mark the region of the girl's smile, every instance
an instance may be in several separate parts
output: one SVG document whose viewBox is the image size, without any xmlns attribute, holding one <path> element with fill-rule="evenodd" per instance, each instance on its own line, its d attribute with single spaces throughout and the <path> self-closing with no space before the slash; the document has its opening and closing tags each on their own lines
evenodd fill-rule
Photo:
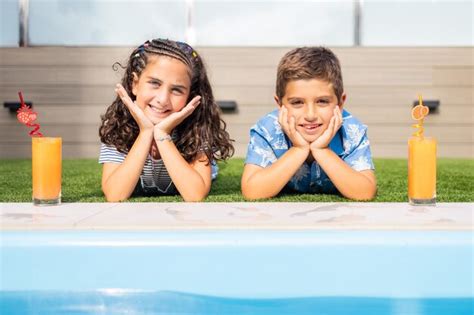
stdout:
<svg viewBox="0 0 474 315">
<path fill-rule="evenodd" d="M 150 104 L 148 104 L 149 108 L 151 111 L 152 115 L 154 115 L 159 118 L 165 118 L 170 114 L 172 113 L 171 110 L 170 110 L 166 108 L 160 108 Z"/>
</svg>

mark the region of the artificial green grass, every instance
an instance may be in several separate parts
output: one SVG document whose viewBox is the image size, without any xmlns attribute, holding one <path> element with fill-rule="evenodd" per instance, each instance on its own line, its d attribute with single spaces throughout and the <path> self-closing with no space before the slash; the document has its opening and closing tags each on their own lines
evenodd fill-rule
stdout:
<svg viewBox="0 0 474 315">
<path fill-rule="evenodd" d="M 101 168 L 96 159 L 63 160 L 62 190 L 62 202 L 104 202 L 105 200 L 101 191 Z M 474 180 L 474 159 L 438 159 L 437 180 L 437 202 L 474 202 L 473 184 Z M 378 184 L 378 195 L 372 202 L 407 202 L 407 161 L 402 159 L 374 159 Z M 0 160 L 0 202 L 31 202 L 31 160 Z M 219 164 L 219 174 L 206 201 L 211 202 L 239 202 L 244 200 L 240 192 L 240 180 L 243 167 L 243 159 L 234 158 L 227 162 Z M 284 194 L 270 200 L 272 201 L 301 202 L 340 202 L 351 201 L 337 195 Z M 131 202 L 175 202 L 182 201 L 181 196 L 162 196 L 160 197 L 133 197 L 127 201 Z"/>
</svg>

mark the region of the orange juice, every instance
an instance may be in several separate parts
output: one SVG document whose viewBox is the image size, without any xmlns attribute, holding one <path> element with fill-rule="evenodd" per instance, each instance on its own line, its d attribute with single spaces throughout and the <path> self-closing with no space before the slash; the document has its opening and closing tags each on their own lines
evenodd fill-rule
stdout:
<svg viewBox="0 0 474 315">
<path fill-rule="evenodd" d="M 58 204 L 60 203 L 61 193 L 61 179 L 62 157 L 62 139 L 59 137 L 32 137 L 32 170 L 33 192 L 33 201 L 35 205 Z"/>
<path fill-rule="evenodd" d="M 411 204 L 423 204 L 427 205 L 431 204 L 435 204 L 436 196 L 436 141 L 434 138 L 426 137 L 411 137 L 408 142 L 409 155 L 408 162 L 408 196 Z"/>
</svg>

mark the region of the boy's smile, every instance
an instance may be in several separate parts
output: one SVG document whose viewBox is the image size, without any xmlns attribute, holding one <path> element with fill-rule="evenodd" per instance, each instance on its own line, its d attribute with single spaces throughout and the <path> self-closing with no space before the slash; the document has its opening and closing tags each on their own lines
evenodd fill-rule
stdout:
<svg viewBox="0 0 474 315">
<path fill-rule="evenodd" d="M 157 124 L 174 112 L 180 111 L 186 104 L 190 91 L 190 80 L 189 69 L 185 64 L 178 60 L 170 57 L 161 56 L 150 58 L 145 69 L 141 73 L 139 78 L 135 77 L 133 84 L 133 93 L 136 97 L 136 102 L 139 107 L 142 108 L 146 116 L 151 120 L 153 124 Z"/>
<path fill-rule="evenodd" d="M 330 120 L 334 114 L 334 108 L 338 106 L 342 109 L 346 96 L 343 94 L 339 103 L 334 91 L 332 84 L 320 79 L 311 79 L 307 80 L 293 80 L 288 82 L 285 90 L 285 94 L 280 102 L 276 96 L 275 101 L 288 109 L 288 117 L 295 117 L 296 129 L 303 137 L 307 141 L 311 143 L 320 137 L 328 127 Z"/>
</svg>

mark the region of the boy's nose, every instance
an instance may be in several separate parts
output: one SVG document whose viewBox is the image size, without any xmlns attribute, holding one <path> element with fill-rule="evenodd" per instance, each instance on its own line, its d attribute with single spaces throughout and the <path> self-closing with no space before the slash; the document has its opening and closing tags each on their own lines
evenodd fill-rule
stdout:
<svg viewBox="0 0 474 315">
<path fill-rule="evenodd" d="M 306 109 L 306 113 L 305 117 L 307 121 L 312 121 L 317 119 L 317 117 L 316 108 L 314 106 L 310 105 L 308 105 Z"/>
</svg>

